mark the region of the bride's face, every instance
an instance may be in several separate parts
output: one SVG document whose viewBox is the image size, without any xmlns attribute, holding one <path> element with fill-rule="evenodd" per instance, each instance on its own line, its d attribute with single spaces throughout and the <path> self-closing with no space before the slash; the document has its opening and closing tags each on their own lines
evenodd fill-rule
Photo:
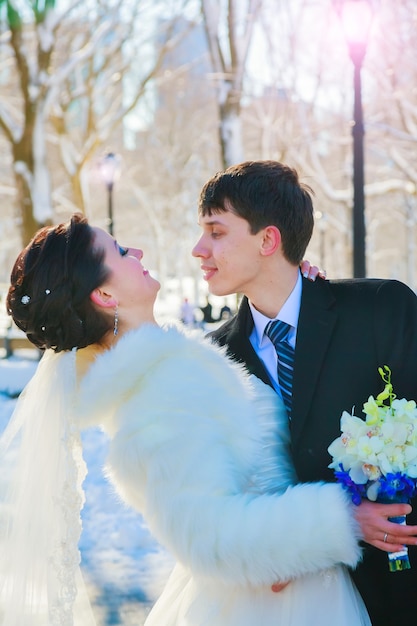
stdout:
<svg viewBox="0 0 417 626">
<path fill-rule="evenodd" d="M 150 275 L 149 271 L 142 266 L 143 251 L 135 248 L 121 246 L 118 242 L 105 231 L 99 228 L 93 228 L 94 234 L 94 248 L 104 250 L 105 254 L 104 263 L 110 271 L 110 275 L 102 289 L 115 298 L 120 310 L 137 309 L 138 313 L 153 310 L 153 306 L 161 284 Z"/>
</svg>

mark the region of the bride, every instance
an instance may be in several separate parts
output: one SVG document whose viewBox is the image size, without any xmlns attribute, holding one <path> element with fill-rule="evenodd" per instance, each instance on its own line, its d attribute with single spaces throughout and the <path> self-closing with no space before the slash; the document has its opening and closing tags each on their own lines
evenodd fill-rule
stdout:
<svg viewBox="0 0 417 626">
<path fill-rule="evenodd" d="M 262 383 L 247 376 L 240 367 L 228 361 L 221 350 L 200 337 L 172 327 L 161 328 L 155 322 L 153 308 L 160 285 L 142 265 L 142 250 L 122 247 L 102 229 L 90 227 L 85 218 L 75 214 L 69 223 L 42 229 L 20 254 L 13 268 L 7 302 L 9 314 L 34 344 L 45 351 L 36 373 L 21 396 L 0 445 L 4 466 L 13 467 L 4 500 L 5 519 L 1 520 L 0 608 L 2 626 L 88 625 L 94 623 L 79 572 L 80 511 L 83 503 L 82 482 L 87 472 L 81 455 L 80 430 L 100 424 L 111 439 L 107 471 L 123 500 L 143 514 L 154 537 L 174 555 L 177 563 L 163 592 L 146 621 L 146 626 L 254 626 L 306 626 L 314 622 L 323 626 L 370 626 L 366 610 L 345 566 L 354 567 L 360 558 L 360 531 L 347 496 L 338 484 L 297 484 L 289 458 L 287 420 L 277 395 Z"/>
</svg>

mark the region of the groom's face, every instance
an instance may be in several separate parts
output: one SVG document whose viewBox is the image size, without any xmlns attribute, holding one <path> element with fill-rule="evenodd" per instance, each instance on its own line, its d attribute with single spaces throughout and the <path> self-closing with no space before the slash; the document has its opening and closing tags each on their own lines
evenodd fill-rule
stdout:
<svg viewBox="0 0 417 626">
<path fill-rule="evenodd" d="M 193 256 L 200 259 L 203 278 L 207 281 L 210 291 L 213 295 L 222 296 L 234 293 L 243 293 L 250 298 L 262 267 L 262 256 L 260 252 L 262 246 L 263 230 L 254 235 L 250 233 L 249 225 L 246 220 L 229 211 L 225 211 L 199 217 L 199 223 L 203 231 L 200 238 L 192 251 Z"/>
</svg>

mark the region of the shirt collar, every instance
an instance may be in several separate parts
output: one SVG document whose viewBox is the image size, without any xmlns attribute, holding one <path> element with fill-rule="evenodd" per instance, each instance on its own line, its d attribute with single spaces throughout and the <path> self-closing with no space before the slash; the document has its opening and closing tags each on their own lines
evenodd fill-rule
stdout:
<svg viewBox="0 0 417 626">
<path fill-rule="evenodd" d="M 281 309 L 273 320 L 278 320 L 278 319 L 287 323 L 292 327 L 289 336 L 295 337 L 296 333 L 301 302 L 302 288 L 302 281 L 301 274 L 299 271 L 296 284 Z M 256 309 L 253 304 L 249 300 L 249 306 L 253 317 L 255 336 L 259 347 L 261 345 L 264 339 L 264 335 L 265 327 L 271 319 L 265 316 Z"/>
</svg>

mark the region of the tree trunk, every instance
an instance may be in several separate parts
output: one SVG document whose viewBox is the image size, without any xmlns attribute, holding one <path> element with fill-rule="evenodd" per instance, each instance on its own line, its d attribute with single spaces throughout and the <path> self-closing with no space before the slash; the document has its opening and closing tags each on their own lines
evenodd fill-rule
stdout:
<svg viewBox="0 0 417 626">
<path fill-rule="evenodd" d="M 16 163 L 15 170 L 15 180 L 17 195 L 17 205 L 19 209 L 20 223 L 19 223 L 22 242 L 23 246 L 29 242 L 33 235 L 39 227 L 39 225 L 34 218 L 33 213 L 33 207 L 31 194 L 29 185 L 27 183 L 27 175 L 19 172 L 19 163 Z"/>
<path fill-rule="evenodd" d="M 223 168 L 225 169 L 232 165 L 236 164 L 242 161 L 244 155 L 242 141 L 242 132 L 240 112 L 240 106 L 239 102 L 233 102 L 230 94 L 224 104 L 219 106 L 220 118 L 219 126 L 220 140 Z"/>
</svg>

